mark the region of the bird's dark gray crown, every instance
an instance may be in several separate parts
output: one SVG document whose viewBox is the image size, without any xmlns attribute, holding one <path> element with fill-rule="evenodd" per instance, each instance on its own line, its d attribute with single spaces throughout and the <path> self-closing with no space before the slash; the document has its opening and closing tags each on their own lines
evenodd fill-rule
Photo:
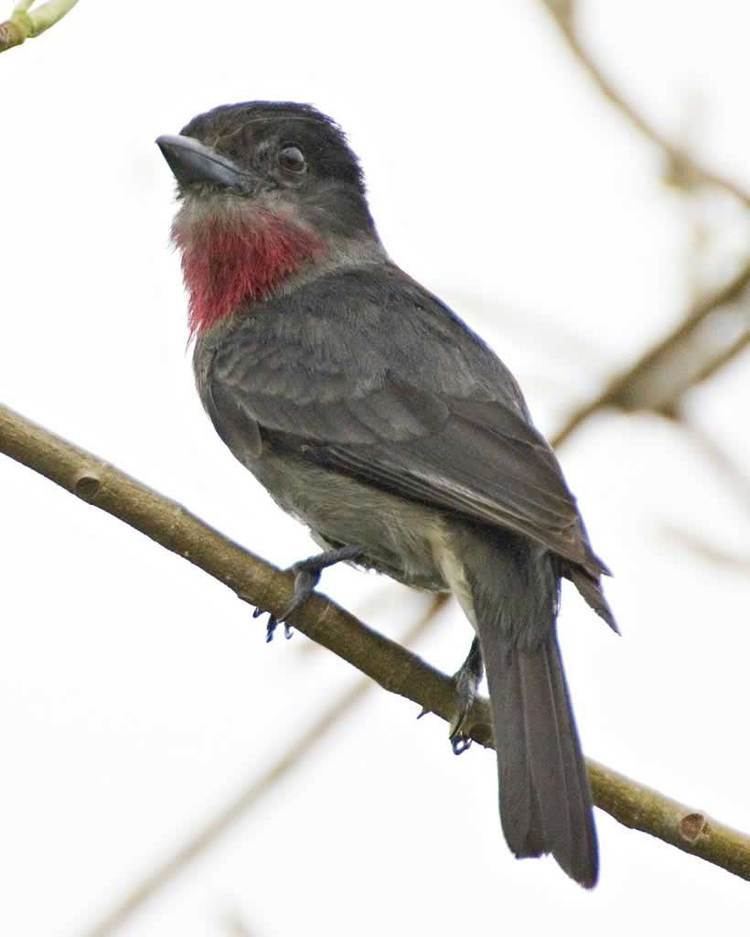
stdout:
<svg viewBox="0 0 750 937">
<path fill-rule="evenodd" d="M 319 178 L 330 178 L 353 185 L 364 193 L 363 174 L 357 158 L 348 145 L 345 135 L 336 122 L 310 105 L 291 102 L 254 101 L 220 106 L 195 117 L 182 129 L 181 134 L 195 138 L 242 164 L 250 153 L 266 139 L 273 139 L 283 145 L 296 145 L 302 150 Z"/>
</svg>

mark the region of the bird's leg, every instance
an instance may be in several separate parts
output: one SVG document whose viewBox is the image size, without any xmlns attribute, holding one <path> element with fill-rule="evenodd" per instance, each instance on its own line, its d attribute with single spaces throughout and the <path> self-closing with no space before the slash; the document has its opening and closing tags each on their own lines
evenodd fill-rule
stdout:
<svg viewBox="0 0 750 937">
<path fill-rule="evenodd" d="M 289 569 L 295 575 L 293 596 L 291 601 L 284 611 L 277 617 L 270 615 L 267 626 L 267 642 L 272 641 L 276 626 L 281 622 L 285 622 L 285 634 L 287 638 L 291 637 L 292 631 L 286 621 L 291 614 L 304 604 L 313 593 L 321 574 L 324 569 L 343 561 L 351 561 L 362 557 L 363 551 L 358 546 L 346 546 L 329 550 L 293 564 Z"/>
<path fill-rule="evenodd" d="M 477 695 L 477 689 L 483 675 L 483 663 L 479 638 L 475 636 L 466 659 L 454 676 L 458 699 L 458 705 L 454 716 L 450 724 L 450 732 L 449 736 L 454 754 L 460 755 L 471 746 L 471 740 L 466 731 L 471 728 L 467 723 L 468 716 Z"/>
</svg>

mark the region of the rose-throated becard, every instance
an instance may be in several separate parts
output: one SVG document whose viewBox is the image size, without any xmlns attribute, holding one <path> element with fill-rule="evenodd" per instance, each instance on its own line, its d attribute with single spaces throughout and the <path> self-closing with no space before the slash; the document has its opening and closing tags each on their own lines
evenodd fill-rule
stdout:
<svg viewBox="0 0 750 937">
<path fill-rule="evenodd" d="M 389 260 L 370 215 L 360 166 L 337 125 L 312 107 L 293 103 L 252 102 L 220 107 L 191 120 L 179 135 L 160 137 L 157 141 L 177 180 L 180 205 L 173 227 L 187 286 L 196 378 L 201 399 L 222 440 L 284 509 L 308 525 L 324 553 L 296 565 L 295 594 L 287 615 L 308 597 L 324 568 L 344 559 L 423 589 L 454 592 L 477 635 L 456 681 L 461 704 L 451 727 L 455 750 L 466 747 L 466 717 L 484 666 L 489 686 L 498 760 L 500 813 L 507 843 L 518 858 L 551 853 L 567 874 L 587 888 L 597 882 L 598 860 L 590 790 L 558 649 L 556 623 L 561 576 L 572 580 L 591 607 L 615 628 L 599 579 L 607 569 L 590 547 L 585 527 L 551 448 L 534 427 L 517 382 L 502 362 L 452 311 Z"/>
</svg>

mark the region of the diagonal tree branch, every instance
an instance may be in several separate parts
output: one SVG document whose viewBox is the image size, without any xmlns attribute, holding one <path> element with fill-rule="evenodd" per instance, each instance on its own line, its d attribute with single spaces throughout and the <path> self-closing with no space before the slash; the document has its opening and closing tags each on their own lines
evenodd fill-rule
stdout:
<svg viewBox="0 0 750 937">
<path fill-rule="evenodd" d="M 280 614 L 293 591 L 291 578 L 229 540 L 176 503 L 164 497 L 92 455 L 37 426 L 6 407 L 0 406 L 0 451 L 100 509 L 114 515 L 227 585 L 243 600 Z M 316 594 L 290 620 L 296 628 L 352 664 L 389 691 L 399 694 L 449 722 L 456 708 L 455 682 L 404 648 L 373 630 L 333 603 Z M 589 759 L 588 763 L 595 803 L 624 825 L 647 832 L 678 848 L 750 881 L 750 838 Z M 479 699 L 471 712 L 471 737 L 481 745 L 492 746 L 491 724 L 487 702 Z"/>
</svg>

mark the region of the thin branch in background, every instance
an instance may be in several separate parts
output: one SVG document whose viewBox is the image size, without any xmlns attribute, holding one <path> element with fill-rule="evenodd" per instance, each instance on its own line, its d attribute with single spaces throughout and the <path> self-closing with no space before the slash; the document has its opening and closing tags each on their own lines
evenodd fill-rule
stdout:
<svg viewBox="0 0 750 937">
<path fill-rule="evenodd" d="M 604 97 L 642 136 L 662 150 L 668 162 L 668 178 L 684 187 L 706 185 L 722 189 L 750 208 L 750 193 L 735 181 L 704 165 L 675 141 L 671 140 L 646 118 L 638 110 L 604 73 L 581 39 L 577 25 L 578 4 L 574 0 L 539 0 L 551 15 L 570 51 Z"/>
<path fill-rule="evenodd" d="M 288 750 L 259 776 L 254 776 L 226 805 L 203 824 L 172 854 L 128 890 L 124 898 L 102 916 L 100 920 L 85 932 L 85 937 L 109 937 L 122 927 L 138 911 L 159 892 L 172 883 L 190 865 L 216 846 L 270 792 L 271 788 L 298 768 L 318 745 L 363 698 L 373 685 L 371 680 L 364 677 L 326 708 L 309 728 L 290 746 Z M 437 596 L 431 600 L 427 609 L 405 634 L 403 640 L 407 646 L 417 640 L 433 622 L 447 600 L 447 596 Z"/>
<path fill-rule="evenodd" d="M 175 502 L 164 497 L 92 455 L 23 418 L 6 407 L 0 405 L 0 452 L 46 477 L 93 506 L 110 513 L 231 588 L 243 600 L 281 615 L 293 592 L 292 574 L 281 572 L 217 532 Z M 352 664 L 387 690 L 402 696 L 450 723 L 457 706 L 455 682 L 406 649 L 363 624 L 334 603 L 316 594 L 291 616 L 291 625 Z M 710 820 L 702 812 L 691 809 L 588 759 L 594 803 L 626 825 L 658 837 L 680 849 L 750 880 L 750 837 Z M 491 717 L 487 701 L 478 698 L 468 715 L 469 736 L 480 745 L 492 747 Z"/>
<path fill-rule="evenodd" d="M 0 53 L 21 44 L 27 39 L 36 37 L 54 25 L 68 13 L 76 4 L 78 0 L 50 0 L 38 7 L 33 7 L 34 0 L 21 0 L 16 5 L 9 19 L 0 24 Z"/>
</svg>

